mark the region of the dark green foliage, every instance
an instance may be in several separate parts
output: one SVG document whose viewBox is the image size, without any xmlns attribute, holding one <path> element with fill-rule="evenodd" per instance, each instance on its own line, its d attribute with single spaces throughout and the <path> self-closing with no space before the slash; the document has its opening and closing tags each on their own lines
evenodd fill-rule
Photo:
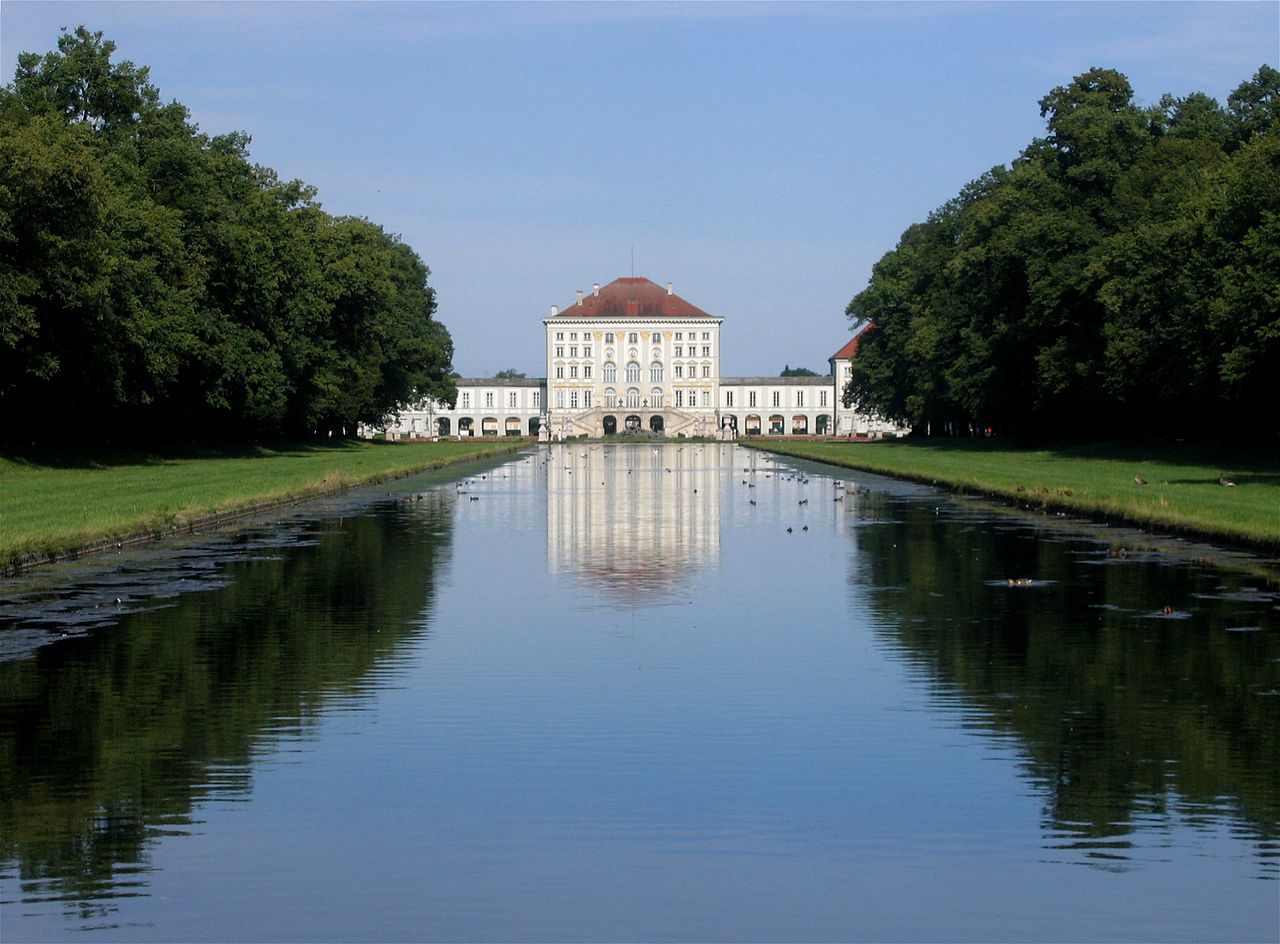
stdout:
<svg viewBox="0 0 1280 944">
<path fill-rule="evenodd" d="M 913 226 L 875 267 L 869 285 L 847 307 L 850 319 L 876 325 L 863 335 L 845 400 L 934 435 L 993 432 L 1031 438 L 1092 438 L 1138 434 L 1168 436 L 1243 435 L 1273 437 L 1280 429 L 1273 403 L 1275 378 L 1280 371 L 1280 72 L 1266 66 L 1229 97 L 1226 110 L 1202 92 L 1179 99 L 1166 95 L 1154 109 L 1139 109 L 1124 75 L 1095 68 L 1048 94 L 1040 103 L 1049 134 L 1030 143 L 1011 167 L 995 167 L 924 222 Z"/>
<path fill-rule="evenodd" d="M 0 407 L 7 420 L 0 438 L 22 442 L 64 437 L 205 439 L 238 436 L 344 435 L 426 395 L 453 400 L 452 344 L 445 327 L 433 319 L 436 304 L 426 267 L 410 248 L 368 220 L 332 217 L 320 208 L 312 188 L 250 162 L 243 132 L 210 137 L 199 132 L 180 103 L 162 104 L 145 68 L 110 61 L 115 45 L 82 27 L 60 36 L 56 53 L 21 55 L 14 83 L 0 91 Z"/>
<path fill-rule="evenodd" d="M 784 365 L 784 368 L 779 377 L 815 377 L 820 375 L 809 369 L 802 367 L 797 367 L 793 368 L 788 365 Z"/>
<path fill-rule="evenodd" d="M 527 376 L 523 373 L 512 368 L 508 369 L 500 370 L 494 375 L 496 379 L 523 379 Z"/>
</svg>

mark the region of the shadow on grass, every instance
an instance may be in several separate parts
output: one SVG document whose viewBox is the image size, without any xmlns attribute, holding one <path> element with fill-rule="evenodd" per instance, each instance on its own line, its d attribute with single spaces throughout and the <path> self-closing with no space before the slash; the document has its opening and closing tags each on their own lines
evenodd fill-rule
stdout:
<svg viewBox="0 0 1280 944">
<path fill-rule="evenodd" d="M 1246 485 L 1255 485 L 1276 487 L 1280 485 L 1280 473 L 1274 474 L 1260 473 L 1232 474 L 1228 476 L 1239 486 Z M 1190 485 L 1208 485 L 1222 487 L 1217 477 L 1207 477 L 1203 478 L 1191 478 L 1169 479 L 1169 484 Z"/>
<path fill-rule="evenodd" d="M 398 444 L 358 440 L 328 440 L 311 442 L 179 444 L 142 447 L 84 446 L 46 446 L 23 449 L 7 449 L 0 451 L 0 459 L 32 468 L 93 470 L 129 466 L 153 466 L 175 461 L 201 459 L 244 459 L 287 456 L 304 456 L 324 452 L 361 449 L 371 445 L 393 447 Z"/>
</svg>

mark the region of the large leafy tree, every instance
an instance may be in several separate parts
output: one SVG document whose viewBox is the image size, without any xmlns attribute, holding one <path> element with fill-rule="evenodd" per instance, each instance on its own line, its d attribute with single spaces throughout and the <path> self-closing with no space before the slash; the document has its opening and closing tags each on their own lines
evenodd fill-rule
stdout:
<svg viewBox="0 0 1280 944">
<path fill-rule="evenodd" d="M 855 322 L 873 321 L 877 330 L 864 334 L 845 400 L 935 434 L 991 430 L 1024 437 L 1102 436 L 1116 434 L 1192 435 L 1233 432 L 1274 435 L 1278 429 L 1267 390 L 1280 363 L 1280 132 L 1276 117 L 1280 75 L 1266 65 L 1222 106 L 1201 92 L 1144 110 L 1134 104 L 1128 80 L 1113 70 L 1093 69 L 1040 100 L 1048 134 L 1032 142 L 1012 164 L 986 173 L 925 222 L 909 228 L 897 247 L 875 266 L 869 286 L 849 303 L 848 314 Z"/>
<path fill-rule="evenodd" d="M 426 394 L 452 400 L 451 341 L 436 313 L 426 267 L 411 249 L 367 221 L 332 218 L 315 201 L 314 189 L 249 161 L 249 136 L 238 132 L 210 137 L 198 131 L 182 104 L 162 102 L 144 67 L 113 61 L 115 44 L 82 27 L 62 34 L 55 52 L 21 55 L 14 83 L 0 91 L 0 404 L 9 418 L 3 436 L 31 440 L 75 430 L 79 435 L 204 437 L 346 434 Z"/>
</svg>

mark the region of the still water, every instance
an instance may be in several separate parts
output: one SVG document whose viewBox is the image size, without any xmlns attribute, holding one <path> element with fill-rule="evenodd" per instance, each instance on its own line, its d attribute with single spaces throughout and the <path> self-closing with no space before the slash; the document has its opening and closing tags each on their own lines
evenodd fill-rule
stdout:
<svg viewBox="0 0 1280 944">
<path fill-rule="evenodd" d="M 1277 940 L 1280 921 L 1280 592 L 1256 563 L 1201 549 L 1143 550 L 1147 538 L 1053 520 L 1024 518 L 903 482 L 786 461 L 727 445 L 557 445 L 470 473 L 458 482 L 423 477 L 318 503 L 237 529 L 0 582 L 0 938 L 20 940 Z"/>
</svg>

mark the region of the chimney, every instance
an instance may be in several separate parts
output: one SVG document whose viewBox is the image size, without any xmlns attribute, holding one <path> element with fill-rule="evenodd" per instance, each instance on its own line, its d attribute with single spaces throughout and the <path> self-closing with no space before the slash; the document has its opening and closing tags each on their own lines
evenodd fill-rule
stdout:
<svg viewBox="0 0 1280 944">
<path fill-rule="evenodd" d="M 581 305 L 584 295 L 583 291 L 579 290 L 577 293 L 577 305 Z"/>
<path fill-rule="evenodd" d="M 551 317 L 557 316 L 559 310 L 557 305 L 552 305 L 550 309 Z"/>
<path fill-rule="evenodd" d="M 667 295 L 670 296 L 673 294 L 673 284 L 670 282 L 668 282 L 666 287 L 667 289 Z"/>
<path fill-rule="evenodd" d="M 598 297 L 599 295 L 600 286 L 599 283 L 593 283 L 593 295 Z"/>
</svg>

